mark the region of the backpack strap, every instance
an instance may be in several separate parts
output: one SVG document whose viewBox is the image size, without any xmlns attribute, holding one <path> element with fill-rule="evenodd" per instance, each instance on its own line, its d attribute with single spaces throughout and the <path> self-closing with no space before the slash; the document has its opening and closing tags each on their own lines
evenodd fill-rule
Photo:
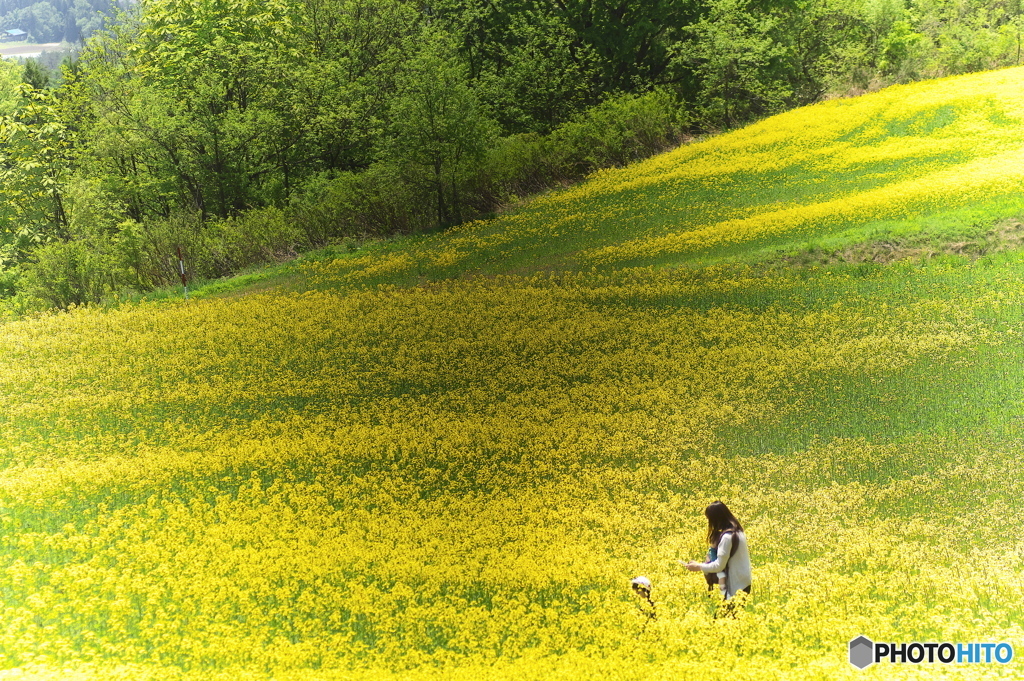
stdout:
<svg viewBox="0 0 1024 681">
<path fill-rule="evenodd" d="M 730 551 L 730 559 L 734 556 L 738 547 L 737 533 L 733 530 L 727 530 L 729 531 L 723 532 L 721 536 L 725 536 L 727 534 L 732 534 L 732 539 Z M 719 539 L 720 544 L 721 539 Z"/>
</svg>

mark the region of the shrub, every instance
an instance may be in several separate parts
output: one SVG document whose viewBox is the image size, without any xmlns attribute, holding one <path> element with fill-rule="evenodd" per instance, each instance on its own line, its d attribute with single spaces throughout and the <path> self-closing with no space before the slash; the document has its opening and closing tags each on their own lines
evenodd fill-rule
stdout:
<svg viewBox="0 0 1024 681">
<path fill-rule="evenodd" d="M 482 175 L 487 181 L 480 183 L 485 188 L 486 196 L 494 204 L 517 200 L 521 197 L 543 191 L 566 180 L 564 170 L 554 157 L 551 143 L 547 138 L 536 133 L 525 133 L 502 138 L 490 149 L 486 158 Z"/>
<path fill-rule="evenodd" d="M 579 180 L 599 169 L 614 166 L 623 166 L 676 146 L 683 140 L 688 119 L 672 95 L 661 90 L 639 95 L 624 95 L 610 99 L 557 128 L 547 137 L 532 133 L 514 135 L 500 139 L 489 152 L 481 173 L 486 180 L 476 182 L 477 191 L 487 193 L 491 200 L 491 207 L 560 185 Z"/>
<path fill-rule="evenodd" d="M 310 183 L 300 197 L 289 208 L 288 212 L 311 245 L 321 246 L 349 237 L 379 236 L 398 233 L 413 233 L 433 226 L 429 197 L 422 196 L 411 184 L 402 181 L 396 168 L 386 163 L 376 163 L 363 172 L 344 172 L 332 178 L 322 178 Z"/>
<path fill-rule="evenodd" d="M 642 95 L 624 95 L 609 99 L 553 131 L 550 141 L 554 157 L 566 166 L 563 172 L 575 179 L 601 168 L 627 165 L 678 145 L 683 139 L 687 120 L 681 108 L 668 92 L 656 90 Z"/>
<path fill-rule="evenodd" d="M 231 273 L 214 255 L 216 241 L 208 224 L 204 224 L 199 215 L 192 213 L 176 213 L 166 218 L 147 221 L 140 231 L 137 258 L 132 264 L 143 290 L 175 284 L 180 278 L 177 250 L 180 248 L 186 264 L 186 274 L 190 279 L 222 276 Z"/>
<path fill-rule="evenodd" d="M 34 251 L 35 260 L 26 267 L 26 289 L 30 296 L 43 300 L 50 306 L 61 309 L 98 301 L 115 287 L 109 264 L 103 252 L 92 248 L 85 241 L 49 242 Z"/>
<path fill-rule="evenodd" d="M 264 208 L 255 209 L 209 225 L 205 228 L 208 233 L 211 263 L 215 272 L 231 273 L 250 266 L 282 260 L 294 256 L 300 251 L 308 248 L 312 242 L 302 227 L 283 210 L 272 206 Z"/>
</svg>

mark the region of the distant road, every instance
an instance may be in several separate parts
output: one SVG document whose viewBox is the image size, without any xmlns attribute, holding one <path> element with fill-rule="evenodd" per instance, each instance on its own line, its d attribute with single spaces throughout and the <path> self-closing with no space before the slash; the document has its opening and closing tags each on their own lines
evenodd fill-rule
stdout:
<svg viewBox="0 0 1024 681">
<path fill-rule="evenodd" d="M 0 46 L 0 56 L 34 56 L 46 51 L 54 51 L 60 49 L 62 43 L 48 43 L 44 44 L 25 44 L 13 46 Z"/>
</svg>

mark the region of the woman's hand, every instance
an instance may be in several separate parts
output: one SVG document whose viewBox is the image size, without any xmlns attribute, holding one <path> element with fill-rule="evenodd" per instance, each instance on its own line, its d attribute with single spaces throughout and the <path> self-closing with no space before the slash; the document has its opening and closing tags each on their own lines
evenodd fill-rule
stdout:
<svg viewBox="0 0 1024 681">
<path fill-rule="evenodd" d="M 690 561 L 684 564 L 687 570 L 695 572 L 701 571 L 701 564 L 693 561 Z M 684 562 L 680 560 L 680 564 Z"/>
</svg>

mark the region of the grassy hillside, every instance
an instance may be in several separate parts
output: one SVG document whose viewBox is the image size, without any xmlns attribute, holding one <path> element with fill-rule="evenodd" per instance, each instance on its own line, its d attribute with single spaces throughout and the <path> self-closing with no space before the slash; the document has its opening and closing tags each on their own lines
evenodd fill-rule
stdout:
<svg viewBox="0 0 1024 681">
<path fill-rule="evenodd" d="M 1024 142 L 1020 127 L 1024 109 L 1020 95 L 1020 71 L 1011 69 L 987 74 L 894 87 L 867 97 L 832 101 L 784 114 L 744 129 L 671 152 L 623 170 L 604 171 L 587 183 L 545 197 L 504 219 L 465 226 L 440 239 L 427 239 L 413 247 L 404 243 L 382 261 L 375 253 L 349 261 L 340 261 L 329 271 L 348 283 L 410 282 L 414 276 L 452 276 L 466 272 L 503 273 L 518 266 L 532 270 L 539 259 L 552 269 L 582 269 L 671 264 L 713 264 L 731 260 L 758 261 L 777 250 L 803 249 L 809 244 L 836 247 L 877 239 L 911 238 L 931 232 L 951 240 L 972 238 L 1003 216 L 1020 216 Z"/>
<path fill-rule="evenodd" d="M 507 216 L 437 234 L 301 261 L 286 284 L 265 292 L 70 312 L 0 328 L 0 597 L 0 665 L 15 679 L 416 679 L 673 679 L 731 673 L 737 678 L 914 678 L 945 671 L 964 677 L 1021 677 L 1019 663 L 850 666 L 846 643 L 861 633 L 878 642 L 1020 642 L 1024 617 L 1021 450 L 1024 439 L 1024 254 L 1017 250 L 1024 213 L 1024 70 L 1011 70 L 892 89 L 796 111 L 540 198 Z M 754 599 L 736 620 L 716 621 L 701 580 L 676 562 L 703 557 L 703 507 L 724 499 L 747 527 L 754 566 Z M 653 579 L 658 618 L 649 622 L 627 587 L 638 573 Z"/>
</svg>

